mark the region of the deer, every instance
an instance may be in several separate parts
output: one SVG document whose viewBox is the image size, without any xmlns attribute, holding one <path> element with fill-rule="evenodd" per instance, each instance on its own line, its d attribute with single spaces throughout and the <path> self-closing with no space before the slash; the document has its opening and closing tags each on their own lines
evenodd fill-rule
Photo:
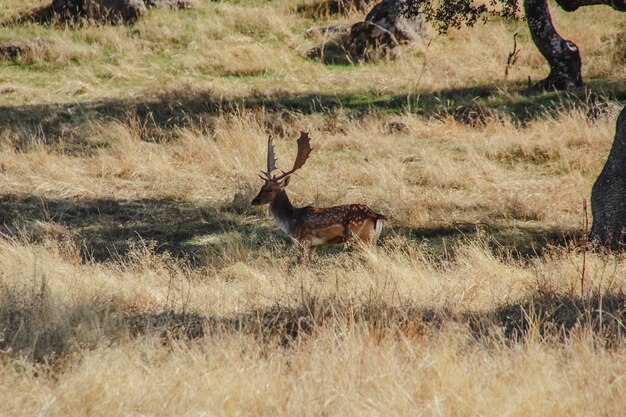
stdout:
<svg viewBox="0 0 626 417">
<path fill-rule="evenodd" d="M 271 213 L 280 229 L 292 238 L 299 247 L 299 263 L 303 264 L 310 260 L 316 248 L 352 242 L 374 245 L 381 235 L 383 225 L 387 218 L 383 215 L 374 211 L 364 204 L 350 204 L 324 208 L 316 206 L 293 207 L 285 190 L 289 183 L 292 175 L 304 165 L 312 151 L 309 134 L 301 131 L 297 144 L 297 155 L 292 169 L 286 172 L 281 170 L 281 175 L 272 175 L 276 168 L 276 161 L 272 137 L 268 137 L 267 170 L 262 172 L 259 176 L 264 182 L 257 196 L 252 200 L 251 205 L 256 206 L 268 204 Z"/>
</svg>

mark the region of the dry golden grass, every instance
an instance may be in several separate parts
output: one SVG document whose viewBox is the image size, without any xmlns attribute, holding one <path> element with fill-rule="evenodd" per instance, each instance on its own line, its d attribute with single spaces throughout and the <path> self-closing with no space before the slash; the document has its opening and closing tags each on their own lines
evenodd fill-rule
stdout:
<svg viewBox="0 0 626 417">
<path fill-rule="evenodd" d="M 624 65 L 619 65 L 623 16 L 602 8 L 587 8 L 572 15 L 553 10 L 564 35 L 580 45 L 591 90 L 573 95 L 523 93 L 526 78 L 545 77 L 546 66 L 530 42 L 524 24 L 495 22 L 412 46 L 398 60 L 350 67 L 327 65 L 303 58 L 314 42 L 303 35 L 309 26 L 337 19 L 347 23 L 363 17 L 357 13 L 315 21 L 301 15 L 292 1 L 198 2 L 195 11 L 153 11 L 135 26 L 42 27 L 34 25 L 0 27 L 0 40 L 36 36 L 51 44 L 48 52 L 0 67 L 0 415 L 272 415 L 509 415 L 620 415 L 626 407 L 625 351 L 626 262 L 622 254 L 584 252 L 583 203 L 603 165 L 614 134 L 615 112 L 592 121 L 587 116 L 592 94 L 606 95 L 616 108 L 624 98 Z M 239 202 L 251 200 L 261 183 L 256 174 L 263 166 L 267 134 L 275 134 L 279 166 L 291 164 L 298 130 L 310 131 L 314 150 L 305 167 L 294 176 L 288 192 L 296 205 L 365 202 L 391 219 L 380 245 L 371 250 L 323 250 L 306 266 L 295 265 L 295 250 L 266 213 Z M 455 108 L 475 98 L 495 114 L 474 127 L 454 120 Z M 502 75 L 515 30 L 521 31 L 522 55 L 505 81 Z M 0 13 L 3 20 L 40 3 L 9 0 Z"/>
<path fill-rule="evenodd" d="M 2 64 L 4 81 L 14 90 L 0 95 L 0 104 L 67 102 L 97 98 L 134 96 L 145 90 L 180 89 L 192 84 L 195 90 L 209 89 L 216 94 L 228 97 L 246 95 L 256 92 L 318 92 L 339 95 L 367 91 L 375 95 L 412 95 L 433 91 L 496 83 L 502 84 L 507 53 L 512 49 L 513 33 L 519 31 L 520 58 L 509 74 L 509 81 L 526 83 L 528 75 L 535 81 L 545 77 L 547 69 L 542 57 L 531 42 L 524 22 L 493 23 L 453 32 L 447 37 L 433 35 L 432 43 L 419 42 L 394 62 L 358 66 L 346 71 L 344 67 L 324 66 L 303 57 L 316 43 L 304 37 L 304 30 L 318 23 L 296 12 L 296 3 L 289 1 L 268 2 L 251 0 L 243 2 L 219 2 L 199 1 L 192 11 L 151 11 L 145 19 L 130 27 L 95 26 L 75 30 L 42 27 L 32 24 L 21 27 L 0 27 L 0 40 L 41 37 L 51 42 L 50 51 L 39 57 L 31 57 L 29 67 Z M 621 13 L 598 7 L 583 8 L 575 13 L 566 13 L 554 7 L 553 14 L 563 36 L 576 42 L 584 53 L 584 76 L 587 80 L 603 76 L 614 83 L 624 79 L 624 65 L 619 65 L 621 41 L 625 27 Z M 0 19 L 4 20 L 44 2 L 7 0 L 8 7 L 0 13 Z M 356 13 L 339 19 L 349 24 L 364 17 Z"/>
</svg>

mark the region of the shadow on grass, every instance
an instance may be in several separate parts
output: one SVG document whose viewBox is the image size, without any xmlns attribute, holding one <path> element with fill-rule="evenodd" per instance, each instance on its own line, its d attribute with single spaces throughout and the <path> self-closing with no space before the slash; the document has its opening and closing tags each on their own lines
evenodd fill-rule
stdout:
<svg viewBox="0 0 626 417">
<path fill-rule="evenodd" d="M 286 245 L 288 241 L 277 229 L 258 223 L 252 215 L 239 214 L 221 207 L 201 207 L 184 200 L 168 198 L 131 200 L 99 199 L 44 199 L 31 196 L 8 195 L 0 198 L 0 231 L 11 236 L 23 236 L 35 240 L 50 236 L 55 239 L 70 238 L 80 247 L 83 258 L 104 261 L 124 257 L 133 249 L 145 246 L 153 247 L 156 252 L 167 252 L 173 256 L 186 259 L 193 263 L 207 263 L 220 257 L 230 244 L 259 247 L 269 242 Z"/>
<path fill-rule="evenodd" d="M 171 130 L 197 123 L 203 123 L 212 116 L 243 109 L 260 110 L 281 114 L 288 112 L 305 114 L 330 112 L 339 109 L 361 116 L 373 110 L 392 113 L 407 112 L 428 116 L 452 114 L 460 107 L 476 102 L 485 108 L 506 114 L 523 123 L 542 114 L 553 114 L 562 109 L 585 105 L 591 91 L 607 95 L 613 100 L 626 101 L 626 89 L 601 80 L 590 80 L 587 88 L 567 93 L 528 92 L 526 86 L 515 84 L 504 86 L 482 85 L 422 92 L 416 95 L 404 95 L 376 94 L 370 91 L 347 94 L 292 93 L 257 94 L 226 99 L 209 91 L 174 90 L 160 95 L 145 96 L 129 99 L 106 99 L 80 103 L 76 102 L 53 104 L 0 106 L 0 134 L 8 131 L 23 137 L 34 137 L 46 142 L 53 142 L 62 139 L 77 139 L 80 129 L 88 128 L 96 121 L 109 121 L 116 120 L 127 124 L 131 118 L 143 129 Z"/>
<path fill-rule="evenodd" d="M 357 303 L 351 300 L 304 298 L 297 306 L 280 306 L 266 307 L 232 315 L 215 317 L 169 311 L 146 314 L 126 310 L 121 302 L 105 297 L 84 304 L 59 307 L 43 289 L 23 298 L 8 291 L 0 292 L 0 326 L 3 336 L 0 340 L 0 351 L 27 358 L 39 363 L 53 364 L 59 358 L 61 367 L 65 362 L 61 358 L 77 349 L 94 349 L 101 343 L 109 343 L 147 335 L 159 336 L 165 344 L 172 340 L 190 340 L 236 334 L 250 336 L 271 348 L 277 345 L 289 347 L 298 341 L 304 342 L 324 329 L 337 329 L 339 335 L 349 331 L 363 331 L 376 340 L 400 336 L 414 340 L 426 339 L 451 324 L 460 325 L 478 343 L 490 345 L 504 342 L 509 345 L 533 341 L 544 343 L 565 343 L 573 335 L 588 330 L 604 347 L 623 348 L 626 328 L 626 293 L 595 294 L 584 298 L 553 294 L 537 296 L 525 302 L 508 304 L 491 311 L 468 313 L 432 309 L 411 303 L 400 306 L 393 306 L 374 300 Z"/>
<path fill-rule="evenodd" d="M 419 244 L 425 244 L 428 251 L 436 256 L 453 256 L 456 244 L 471 239 L 484 238 L 494 253 L 498 256 L 509 259 L 524 259 L 542 256 L 551 248 L 558 247 L 573 247 L 580 246 L 585 238 L 585 233 L 579 229 L 549 228 L 518 223 L 514 226 L 506 224 L 471 223 L 459 223 L 453 224 L 419 228 L 399 228 L 393 232 L 415 241 Z"/>
<path fill-rule="evenodd" d="M 57 240 L 71 239 L 81 251 L 83 260 L 108 261 L 126 257 L 131 251 L 145 247 L 189 261 L 193 265 L 211 265 L 239 250 L 243 254 L 269 246 L 286 248 L 292 245 L 291 240 L 258 210 L 235 211 L 227 205 L 199 206 L 183 199 L 166 198 L 133 200 L 111 199 L 47 199 L 26 195 L 7 195 L 0 197 L 0 232 L 10 236 L 22 236 L 35 242 L 48 237 Z M 404 228 L 388 229 L 387 236 L 397 235 L 424 245 L 425 250 L 436 257 L 452 256 L 458 243 L 485 236 L 495 255 L 505 258 L 528 258 L 543 255 L 550 247 L 567 247 L 578 244 L 584 237 L 581 230 L 548 229 L 537 227 L 503 224 L 466 224 L 437 225 L 425 228 Z M 335 253 L 343 249 L 339 247 L 330 247 L 321 253 Z"/>
<path fill-rule="evenodd" d="M 133 335 L 139 335 L 158 330 L 164 336 L 191 339 L 226 333 L 243 333 L 255 335 L 264 341 L 275 341 L 286 346 L 301 337 L 310 335 L 322 327 L 335 326 L 343 329 L 362 325 L 370 330 L 374 337 L 389 333 L 399 333 L 409 337 L 419 337 L 440 329 L 445 324 L 456 323 L 466 327 L 477 340 L 486 339 L 493 336 L 502 337 L 513 343 L 524 342 L 533 337 L 563 341 L 570 336 L 572 332 L 587 328 L 611 344 L 623 343 L 626 332 L 626 293 L 605 293 L 585 297 L 545 294 L 520 303 L 506 304 L 492 311 L 476 313 L 456 313 L 445 310 L 437 310 L 416 305 L 392 306 L 376 301 L 355 305 L 352 301 L 309 299 L 294 307 L 274 306 L 224 318 L 205 317 L 195 314 L 167 312 L 129 317 L 127 323 Z"/>
<path fill-rule="evenodd" d="M 0 358 L 3 350 L 33 358 L 35 362 L 48 363 L 77 349 L 97 348 L 101 336 L 107 342 L 145 335 L 158 335 L 165 339 L 196 339 L 231 334 L 249 334 L 261 342 L 289 346 L 295 341 L 304 339 L 327 327 L 367 329 L 374 338 L 401 335 L 411 338 L 426 337 L 449 323 L 461 324 L 477 341 L 503 338 L 509 343 L 523 343 L 533 337 L 561 342 L 578 330 L 588 328 L 608 345 L 623 345 L 626 316 L 626 294 L 613 292 L 582 297 L 542 291 L 528 301 L 503 305 L 493 311 L 475 312 L 456 312 L 445 309 L 434 309 L 408 301 L 403 305 L 389 305 L 375 297 L 365 302 L 333 298 L 321 299 L 305 295 L 295 306 L 276 305 L 227 316 L 205 316 L 166 309 L 152 313 L 144 313 L 109 294 L 94 296 L 76 304 L 65 305 L 51 295 L 42 276 L 41 284 L 19 290 L 8 288 L 0 281 Z M 25 233 L 34 238 L 45 235 L 40 226 L 54 224 L 72 233 L 66 234 L 84 247 L 84 256 L 103 261 L 127 254 L 136 238 L 154 241 L 156 249 L 191 260 L 204 259 L 214 240 L 194 242 L 197 236 L 222 236 L 231 232 L 237 233 L 236 240 L 252 248 L 263 247 L 270 239 L 287 246 L 287 241 L 275 227 L 252 222 L 246 214 L 211 208 L 199 207 L 183 200 L 167 199 L 132 200 L 89 199 L 75 200 L 43 200 L 32 197 L 6 196 L 0 200 L 0 216 L 3 234 Z M 485 230 L 486 226 L 458 225 L 426 229 L 409 229 L 396 231 L 419 241 L 426 240 L 436 253 L 436 240 L 466 238 Z M 531 243 L 519 250 L 519 256 L 536 256 L 550 246 L 569 244 L 567 234 L 553 230 L 522 230 L 521 235 Z M 508 229 L 491 227 L 497 251 L 503 248 L 496 242 L 507 237 Z"/>
</svg>

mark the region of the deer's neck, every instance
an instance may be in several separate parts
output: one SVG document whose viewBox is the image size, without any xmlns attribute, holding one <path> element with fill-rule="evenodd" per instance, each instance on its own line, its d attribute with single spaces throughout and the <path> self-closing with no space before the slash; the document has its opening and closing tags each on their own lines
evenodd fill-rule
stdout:
<svg viewBox="0 0 626 417">
<path fill-rule="evenodd" d="M 291 203 L 285 191 L 283 189 L 273 200 L 270 205 L 270 210 L 274 218 L 281 230 L 290 235 L 292 234 L 294 228 L 295 214 L 296 208 Z"/>
</svg>

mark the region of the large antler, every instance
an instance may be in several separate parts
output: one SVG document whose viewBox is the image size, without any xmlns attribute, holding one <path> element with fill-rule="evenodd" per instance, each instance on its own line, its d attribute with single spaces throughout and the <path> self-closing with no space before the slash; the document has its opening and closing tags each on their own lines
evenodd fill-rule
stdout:
<svg viewBox="0 0 626 417">
<path fill-rule="evenodd" d="M 290 175 L 302 167 L 308 158 L 312 150 L 310 143 L 310 138 L 307 132 L 301 132 L 300 136 L 297 142 L 298 149 L 296 158 L 293 167 L 290 171 L 285 172 L 283 171 L 282 175 L 273 178 L 273 180 L 278 181 Z M 273 148 L 272 150 L 272 157 L 273 155 Z M 268 162 L 269 160 L 269 153 L 268 155 Z"/>
<path fill-rule="evenodd" d="M 272 175 L 271 177 L 272 172 L 276 169 L 276 161 L 273 144 L 273 140 L 271 136 L 268 139 L 268 143 L 267 166 L 267 171 L 265 172 L 261 171 L 265 176 L 268 179 L 273 179 Z"/>
</svg>

